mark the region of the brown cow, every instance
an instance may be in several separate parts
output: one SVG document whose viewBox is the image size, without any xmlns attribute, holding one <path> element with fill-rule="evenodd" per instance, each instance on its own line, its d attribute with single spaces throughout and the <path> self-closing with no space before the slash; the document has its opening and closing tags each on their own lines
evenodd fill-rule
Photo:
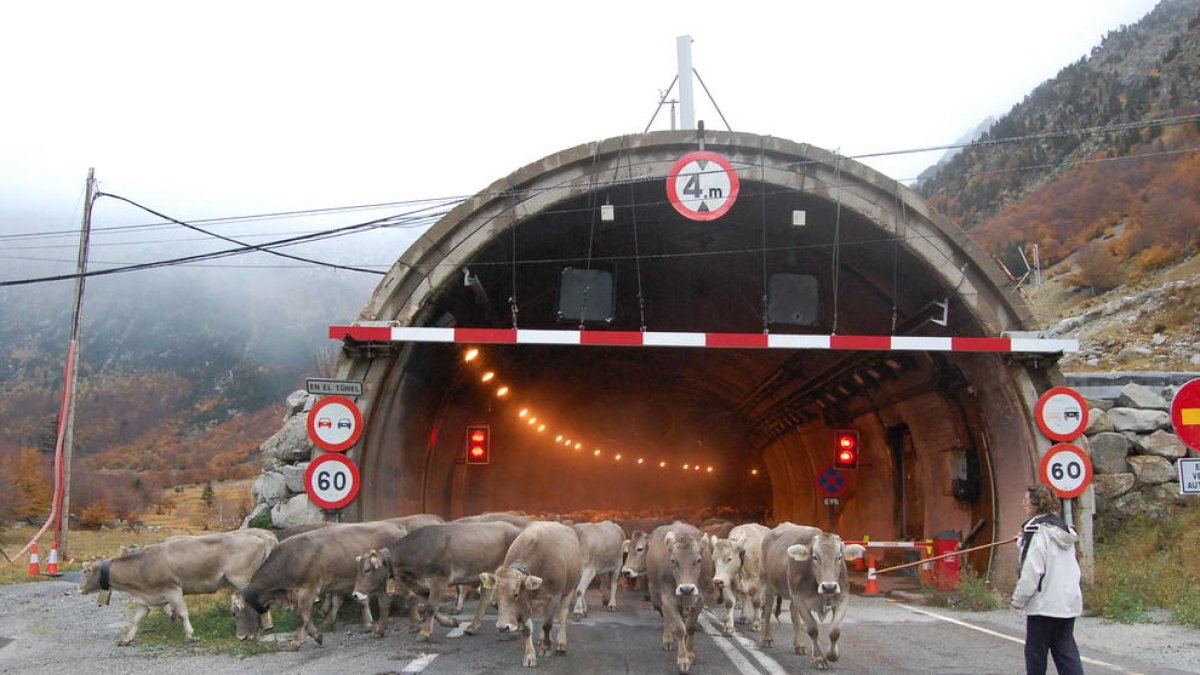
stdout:
<svg viewBox="0 0 1200 675">
<path fill-rule="evenodd" d="M 790 612 L 794 630 L 794 649 L 797 654 L 805 654 L 807 642 L 801 630 L 803 626 L 812 645 L 812 660 L 817 669 L 826 669 L 829 663 L 839 659 L 838 643 L 841 627 L 848 605 L 849 588 L 846 560 L 856 560 L 865 553 L 865 548 L 857 544 L 846 546 L 838 535 L 823 532 L 819 528 L 782 523 L 765 536 L 762 547 L 766 583 L 765 600 L 768 613 L 762 639 L 762 646 L 771 646 L 773 642 L 771 607 L 777 617 L 784 597 L 790 599 Z M 823 654 L 819 641 L 819 623 L 815 616 L 832 617 L 829 623 L 829 651 Z"/>
<path fill-rule="evenodd" d="M 276 536 L 265 530 L 254 528 L 196 537 L 173 537 L 166 541 L 138 548 L 120 557 L 109 560 L 98 558 L 84 565 L 84 577 L 78 592 L 85 594 L 115 590 L 128 593 L 137 605 L 132 625 L 118 643 L 121 647 L 131 644 L 141 622 L 155 606 L 169 605 L 172 615 L 181 620 L 186 641 L 195 639 L 183 595 L 214 592 L 226 586 L 240 589 L 248 584 L 256 570 L 263 564 L 277 544 Z"/>
<path fill-rule="evenodd" d="M 704 606 L 700 586 L 704 551 L 707 537 L 692 525 L 677 521 L 671 525 L 657 527 L 650 535 L 646 559 L 646 574 L 651 602 L 663 617 L 663 629 L 662 642 L 664 651 L 678 647 L 676 665 L 680 673 L 688 673 L 694 659 L 693 639 L 699 616 Z"/>
<path fill-rule="evenodd" d="M 607 583 L 602 583 L 602 598 L 607 610 L 616 611 L 616 593 L 622 561 L 624 548 L 628 543 L 620 526 L 610 520 L 596 523 L 579 523 L 572 526 L 578 536 L 583 554 L 583 566 L 578 588 L 578 593 L 572 617 L 578 620 L 587 616 L 586 592 L 592 581 L 598 575 L 607 575 Z"/>
<path fill-rule="evenodd" d="M 577 534 L 571 527 L 555 522 L 540 522 L 529 525 L 517 537 L 509 548 L 502 564 L 494 573 L 482 573 L 480 578 L 485 588 L 493 587 L 498 609 L 496 625 L 500 632 L 521 630 L 525 638 L 523 665 L 531 668 L 538 664 L 532 636 L 532 616 L 540 610 L 542 617 L 541 655 L 546 658 L 552 653 L 550 636 L 556 615 L 560 625 L 553 643 L 553 652 L 565 653 L 567 649 L 567 617 L 571 598 L 580 582 L 583 555 Z"/>
<path fill-rule="evenodd" d="M 335 622 L 342 595 L 352 592 L 356 572 L 355 557 L 404 536 L 404 529 L 391 523 L 377 521 L 364 523 L 330 525 L 288 538 L 279 544 L 238 595 L 234 596 L 237 638 L 243 640 L 256 635 L 259 629 L 259 615 L 275 602 L 288 599 L 298 608 L 300 620 L 293 640 L 286 647 L 294 652 L 303 644 L 305 631 L 319 644 L 323 642 L 323 635 L 312 622 L 313 602 L 324 593 L 332 593 L 334 598 L 329 611 L 331 622 Z M 364 602 L 363 619 L 369 626 L 371 619 L 369 607 Z"/>
<path fill-rule="evenodd" d="M 742 624 L 750 615 L 750 630 L 757 631 L 761 629 L 760 615 L 765 606 L 762 555 L 762 543 L 771 528 L 753 523 L 736 526 L 731 530 L 727 539 L 716 539 L 713 544 L 714 573 L 713 586 L 718 590 L 726 608 L 726 616 L 723 626 L 723 633 L 730 636 L 734 631 L 734 606 L 740 600 L 742 608 Z"/>
<path fill-rule="evenodd" d="M 624 563 L 621 570 L 621 575 L 627 579 L 633 581 L 646 574 L 646 557 L 649 540 L 649 534 L 641 530 L 635 530 L 630 536 Z"/>
<path fill-rule="evenodd" d="M 521 530 L 511 523 L 500 521 L 453 522 L 421 528 L 409 535 L 360 555 L 355 562 L 354 598 L 363 600 L 372 592 L 381 592 L 389 578 L 394 578 L 408 590 L 424 598 L 426 605 L 426 616 L 420 628 L 420 639 L 432 640 L 433 623 L 440 603 L 450 585 L 479 581 L 479 574 L 494 569 L 502 562 L 509 547 Z M 486 591 L 481 597 L 475 616 L 464 632 L 471 634 L 477 631 L 490 600 Z M 375 629 L 376 636 L 386 632 L 389 610 L 384 602 Z"/>
</svg>

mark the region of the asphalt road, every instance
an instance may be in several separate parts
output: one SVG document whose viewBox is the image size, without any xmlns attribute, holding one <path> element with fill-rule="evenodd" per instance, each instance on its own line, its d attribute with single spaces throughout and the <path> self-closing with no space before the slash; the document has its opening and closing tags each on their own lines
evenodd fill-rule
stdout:
<svg viewBox="0 0 1200 675">
<path fill-rule="evenodd" d="M 94 596 L 79 596 L 70 580 L 0 586 L 0 673 L 137 673 L 207 675 L 250 672 L 331 674 L 346 673 L 426 673 L 430 675 L 518 674 L 531 672 L 521 666 L 521 639 L 496 633 L 490 616 L 477 636 L 465 636 L 457 629 L 436 628 L 434 643 L 420 642 L 394 620 L 392 633 L 378 640 L 352 626 L 326 635 L 323 647 L 308 639 L 300 651 L 271 653 L 245 659 L 225 656 L 198 656 L 138 646 L 119 648 L 115 642 L 133 612 L 119 593 L 108 607 L 97 607 Z M 854 596 L 843 631 L 842 658 L 831 666 L 831 673 L 1022 673 L 1022 621 L 1018 613 L 1006 610 L 984 613 L 956 612 L 883 599 Z M 568 627 L 569 653 L 539 658 L 538 673 L 568 675 L 675 674 L 675 653 L 661 650 L 661 621 L 636 591 L 622 589 L 617 613 L 600 609 L 598 591 L 591 590 L 591 616 Z M 1200 674 L 1200 631 L 1169 624 L 1126 626 L 1084 617 L 1076 630 L 1088 673 Z M 741 625 L 735 638 L 719 636 L 720 621 L 710 612 L 703 619 L 704 632 L 696 637 L 697 660 L 690 672 L 698 674 L 776 675 L 814 670 L 809 657 L 793 653 L 792 630 L 786 622 L 776 628 L 776 647 L 760 648 L 757 635 Z"/>
</svg>

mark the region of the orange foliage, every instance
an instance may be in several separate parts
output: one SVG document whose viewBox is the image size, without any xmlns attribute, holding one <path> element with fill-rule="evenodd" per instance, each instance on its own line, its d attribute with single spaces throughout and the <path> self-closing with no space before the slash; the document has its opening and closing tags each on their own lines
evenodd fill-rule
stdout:
<svg viewBox="0 0 1200 675">
<path fill-rule="evenodd" d="M 17 519 L 31 521 L 48 516 L 53 489 L 52 466 L 52 458 L 41 454 L 34 447 L 24 447 L 14 454 L 0 457 L 0 517 L 6 520 Z"/>
</svg>

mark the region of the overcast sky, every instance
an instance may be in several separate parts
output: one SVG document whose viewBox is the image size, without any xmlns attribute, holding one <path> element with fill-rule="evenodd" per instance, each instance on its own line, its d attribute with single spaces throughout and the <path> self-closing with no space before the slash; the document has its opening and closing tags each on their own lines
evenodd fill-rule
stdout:
<svg viewBox="0 0 1200 675">
<path fill-rule="evenodd" d="M 852 155 L 951 144 L 989 115 L 1003 114 L 1036 86 L 1088 52 L 1109 31 L 1135 22 L 1152 9 L 1157 0 L 981 0 L 789 2 L 624 2 L 280 2 L 157 0 L 150 2 L 6 2 L 0 27 L 0 210 L 35 208 L 37 228 L 77 228 L 85 174 L 93 166 L 103 187 L 183 219 L 473 194 L 524 164 L 580 143 L 644 130 L 676 72 L 676 37 L 693 36 L 693 64 L 733 129 L 776 136 Z M 928 153 L 871 159 L 866 163 L 899 180 L 911 179 L 939 156 Z M 725 128 L 697 83 L 697 116 L 710 128 Z M 97 216 L 111 221 L 133 216 L 103 203 Z M 665 109 L 652 128 L 670 128 Z"/>
</svg>

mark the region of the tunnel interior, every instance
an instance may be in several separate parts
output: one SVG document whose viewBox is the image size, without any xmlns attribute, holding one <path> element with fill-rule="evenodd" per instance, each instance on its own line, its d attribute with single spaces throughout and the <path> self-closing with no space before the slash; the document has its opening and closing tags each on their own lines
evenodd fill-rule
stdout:
<svg viewBox="0 0 1200 675">
<path fill-rule="evenodd" d="M 920 538 L 992 518 L 987 439 L 978 418 L 963 401 L 973 395 L 972 378 L 1000 364 L 994 355 L 955 356 L 888 351 L 481 345 L 474 359 L 465 360 L 470 345 L 409 344 L 388 405 L 406 410 L 405 431 L 394 440 L 405 452 L 376 456 L 376 473 L 405 477 L 374 502 L 378 511 L 426 511 L 452 516 L 506 508 L 538 513 L 702 514 L 766 521 L 794 520 L 879 536 Z M 834 200 L 745 179 L 738 199 L 727 215 L 703 223 L 680 216 L 653 180 L 589 193 L 520 219 L 496 236 L 431 295 L 423 314 L 425 325 L 491 328 L 874 335 L 983 335 L 968 311 L 943 311 L 937 303 L 952 295 L 935 273 L 895 236 Z M 844 475 L 845 491 L 831 507 L 816 480 L 832 463 L 832 433 L 840 427 L 862 431 L 860 466 Z M 464 428 L 486 423 L 492 432 L 490 462 L 482 467 L 464 463 Z M 612 205 L 612 220 L 603 218 L 603 205 Z"/>
</svg>

